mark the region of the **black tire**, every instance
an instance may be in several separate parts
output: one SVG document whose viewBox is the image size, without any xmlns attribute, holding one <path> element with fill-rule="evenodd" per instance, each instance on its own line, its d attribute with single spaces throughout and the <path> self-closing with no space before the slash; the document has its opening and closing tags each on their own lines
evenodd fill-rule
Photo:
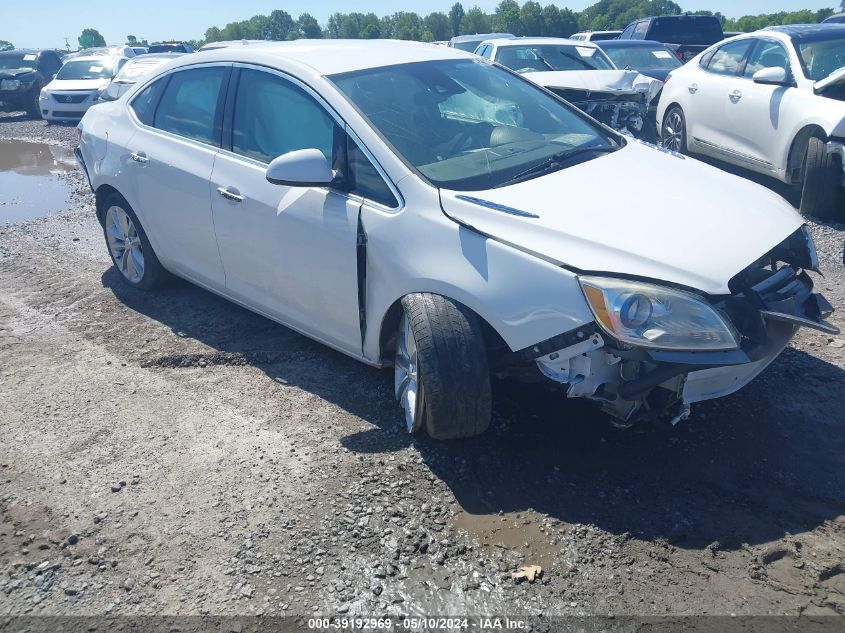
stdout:
<svg viewBox="0 0 845 633">
<path fill-rule="evenodd" d="M 156 255 L 136 214 L 129 204 L 120 194 L 112 193 L 104 199 L 98 214 L 102 225 L 107 248 L 114 265 L 120 275 L 122 281 L 131 287 L 143 290 L 152 290 L 164 284 L 170 279 L 170 275 L 161 264 Z M 108 210 L 113 207 L 117 207 L 123 210 L 133 223 L 140 241 L 143 255 L 143 274 L 138 281 L 134 282 L 127 278 L 120 270 L 120 266 L 109 245 L 106 220 Z"/>
<path fill-rule="evenodd" d="M 39 97 L 41 88 L 40 86 L 36 86 L 31 95 L 27 97 L 25 111 L 29 117 L 37 120 L 42 118 L 41 114 Z"/>
<path fill-rule="evenodd" d="M 487 430 L 491 421 L 492 395 L 486 350 L 479 320 L 475 314 L 466 307 L 440 295 L 424 293 L 403 297 L 402 304 L 409 321 L 410 327 L 416 341 L 420 387 L 417 402 L 417 415 L 421 416 L 419 426 L 424 428 L 429 436 L 437 440 L 449 440 L 477 436 Z"/>
<path fill-rule="evenodd" d="M 839 156 L 827 152 L 826 144 L 821 139 L 814 137 L 809 139 L 804 165 L 800 209 L 801 214 L 807 217 L 813 217 L 824 220 L 831 220 L 837 215 L 841 201 L 841 179 L 842 171 L 841 160 Z"/>
<path fill-rule="evenodd" d="M 682 154 L 688 154 L 688 142 L 686 132 L 686 125 L 684 112 L 680 106 L 672 106 L 664 115 L 660 132 L 660 145 L 665 148 L 675 151 Z"/>
</svg>

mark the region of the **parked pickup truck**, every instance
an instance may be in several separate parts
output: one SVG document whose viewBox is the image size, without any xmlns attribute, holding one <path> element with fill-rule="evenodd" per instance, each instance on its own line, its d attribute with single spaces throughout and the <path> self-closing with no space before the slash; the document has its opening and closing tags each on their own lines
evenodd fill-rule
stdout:
<svg viewBox="0 0 845 633">
<path fill-rule="evenodd" d="M 664 43 L 683 62 L 688 61 L 712 45 L 724 39 L 724 34 L 721 24 L 715 16 L 692 15 L 648 17 L 633 22 L 626 27 L 618 39 L 652 40 Z"/>
</svg>

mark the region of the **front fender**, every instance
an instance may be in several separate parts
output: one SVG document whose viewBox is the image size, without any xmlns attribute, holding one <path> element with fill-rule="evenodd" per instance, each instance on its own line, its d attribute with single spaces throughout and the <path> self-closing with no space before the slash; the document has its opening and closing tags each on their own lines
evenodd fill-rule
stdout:
<svg viewBox="0 0 845 633">
<path fill-rule="evenodd" d="M 390 308 L 406 294 L 425 292 L 446 296 L 468 307 L 496 331 L 512 351 L 517 351 L 593 321 L 593 316 L 585 301 L 574 273 L 477 233 L 452 221 L 440 212 L 416 213 L 408 209 L 396 214 L 387 214 L 372 210 L 364 206 L 362 219 L 367 234 L 366 329 L 364 356 L 375 363 L 381 361 L 381 332 Z"/>
</svg>

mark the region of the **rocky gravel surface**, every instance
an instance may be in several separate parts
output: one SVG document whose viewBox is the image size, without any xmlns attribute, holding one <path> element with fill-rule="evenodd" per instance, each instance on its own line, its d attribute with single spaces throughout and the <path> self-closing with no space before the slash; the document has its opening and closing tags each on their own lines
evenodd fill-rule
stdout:
<svg viewBox="0 0 845 633">
<path fill-rule="evenodd" d="M 845 338 L 803 331 L 765 374 L 736 395 L 695 407 L 691 418 L 674 429 L 648 426 L 616 432 L 596 409 L 540 388 L 500 382 L 494 386 L 495 418 L 490 433 L 476 440 L 445 444 L 410 439 L 403 430 L 389 372 L 371 369 L 189 284 L 179 282 L 153 295 L 127 289 L 111 269 L 83 176 L 70 172 L 68 208 L 55 215 L 0 228 L 0 615 L 520 614 L 525 615 L 782 614 L 845 615 Z M 840 311 L 832 320 L 845 329 L 844 225 L 811 224 L 826 271 L 817 284 Z M 75 129 L 0 115 L 0 137 L 74 146 Z M 543 568 L 534 582 L 513 580 L 512 573 L 527 564 Z"/>
</svg>

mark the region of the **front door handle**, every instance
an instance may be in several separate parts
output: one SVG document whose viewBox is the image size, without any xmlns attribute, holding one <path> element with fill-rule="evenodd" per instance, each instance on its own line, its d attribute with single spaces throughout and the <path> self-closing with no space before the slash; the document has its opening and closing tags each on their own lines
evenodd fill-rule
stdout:
<svg viewBox="0 0 845 633">
<path fill-rule="evenodd" d="M 223 197 L 228 200 L 239 203 L 244 201 L 244 196 L 240 195 L 238 191 L 234 189 L 229 187 L 225 188 L 221 187 L 217 187 L 217 192 Z"/>
<path fill-rule="evenodd" d="M 149 159 L 144 152 L 135 152 L 130 154 L 131 161 L 141 164 L 145 164 L 149 163 Z"/>
<path fill-rule="evenodd" d="M 690 94 L 695 94 L 698 90 L 699 88 L 697 84 L 693 83 L 688 88 Z"/>
<path fill-rule="evenodd" d="M 738 102 L 742 97 L 742 92 L 739 90 L 734 90 L 731 94 L 730 92 L 729 98 L 734 102 Z"/>
</svg>

